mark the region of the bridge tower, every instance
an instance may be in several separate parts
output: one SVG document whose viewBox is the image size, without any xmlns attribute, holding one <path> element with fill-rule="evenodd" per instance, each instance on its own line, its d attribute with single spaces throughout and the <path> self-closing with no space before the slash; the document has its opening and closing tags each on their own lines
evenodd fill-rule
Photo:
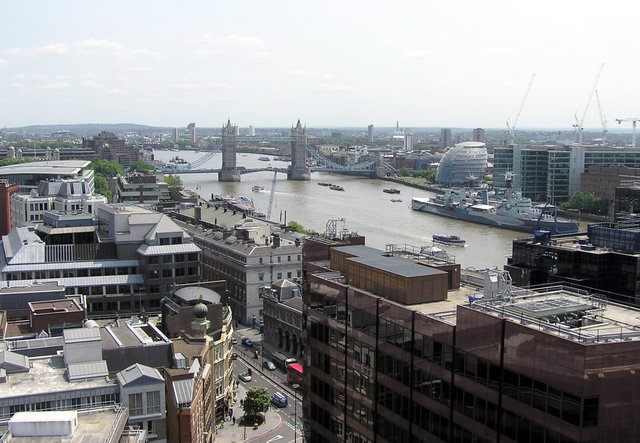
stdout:
<svg viewBox="0 0 640 443">
<path fill-rule="evenodd" d="M 291 135 L 292 139 L 291 144 L 291 166 L 288 172 L 288 180 L 310 180 L 311 172 L 310 168 L 306 165 L 307 153 L 307 134 L 306 127 L 303 128 L 299 119 L 298 120 L 297 125 L 291 129 Z"/>
<path fill-rule="evenodd" d="M 237 135 L 237 126 L 231 124 L 229 119 L 227 124 L 222 127 L 222 170 L 220 171 L 218 180 L 221 182 L 240 182 L 240 172 L 236 167 Z"/>
</svg>

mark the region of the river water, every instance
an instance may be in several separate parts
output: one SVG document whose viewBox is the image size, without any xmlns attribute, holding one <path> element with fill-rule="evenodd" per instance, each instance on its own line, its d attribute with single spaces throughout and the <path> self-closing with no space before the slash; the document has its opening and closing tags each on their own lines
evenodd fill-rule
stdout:
<svg viewBox="0 0 640 443">
<path fill-rule="evenodd" d="M 310 181 L 288 181 L 285 174 L 278 172 L 270 220 L 285 222 L 295 221 L 307 228 L 324 234 L 328 219 L 345 218 L 344 227 L 366 237 L 366 245 L 384 250 L 386 244 L 405 244 L 413 246 L 431 245 L 433 233 L 456 234 L 466 240 L 467 246 L 462 248 L 437 245 L 455 257 L 462 267 L 502 267 L 511 253 L 512 240 L 526 236 L 525 233 L 489 227 L 415 211 L 410 208 L 412 196 L 420 197 L 433 196 L 431 192 L 381 180 L 313 172 Z M 198 192 L 203 198 L 210 199 L 212 194 L 244 196 L 253 200 L 257 209 L 267 213 L 274 173 L 267 171 L 241 175 L 241 182 L 217 182 L 217 174 L 181 174 L 186 189 Z M 248 168 L 269 167 L 287 168 L 290 163 L 272 160 L 268 162 L 258 160 L 259 154 L 237 154 L 237 164 Z M 203 156 L 204 152 L 186 151 L 175 152 L 155 150 L 154 155 L 157 160 L 167 161 L 177 155 L 189 162 Z M 215 169 L 221 167 L 221 154 L 217 154 L 204 167 Z M 318 182 L 327 182 L 341 185 L 345 188 L 344 192 L 332 190 L 325 186 L 319 186 Z M 401 190 L 400 194 L 389 194 L 381 192 L 385 188 L 395 188 Z M 253 185 L 263 185 L 266 191 L 252 192 Z M 391 199 L 401 199 L 403 202 L 392 202 Z"/>
</svg>

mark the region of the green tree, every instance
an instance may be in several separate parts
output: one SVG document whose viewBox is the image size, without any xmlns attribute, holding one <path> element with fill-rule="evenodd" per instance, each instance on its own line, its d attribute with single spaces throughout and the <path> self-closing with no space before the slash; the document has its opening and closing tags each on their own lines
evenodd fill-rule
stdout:
<svg viewBox="0 0 640 443">
<path fill-rule="evenodd" d="M 97 159 L 97 158 L 91 161 L 89 168 L 94 169 L 95 173 L 100 175 L 112 177 L 118 174 L 124 174 L 124 168 L 118 163 L 113 161 Z"/>
<path fill-rule="evenodd" d="M 155 167 L 145 162 L 141 161 L 134 161 L 130 166 L 129 170 L 132 171 L 151 171 L 155 170 Z"/>
<path fill-rule="evenodd" d="M 180 177 L 176 175 L 169 175 L 164 177 L 164 181 L 170 186 L 178 186 L 182 187 L 184 185 L 183 184 Z"/>
<path fill-rule="evenodd" d="M 398 171 L 398 175 L 402 177 L 406 177 L 409 176 L 409 172 L 407 168 L 405 166 Z"/>
<path fill-rule="evenodd" d="M 106 197 L 108 201 L 111 201 L 112 193 L 108 187 L 108 183 L 104 176 L 97 174 L 94 178 L 94 183 L 95 193 L 100 194 Z"/>
<path fill-rule="evenodd" d="M 561 205 L 564 209 L 571 210 L 578 210 L 587 213 L 599 215 L 606 215 L 608 211 L 608 205 L 601 198 L 589 193 L 583 193 L 578 191 L 566 202 Z"/>
<path fill-rule="evenodd" d="M 243 405 L 243 409 L 245 416 L 249 421 L 250 423 L 258 418 L 259 414 L 267 410 L 270 404 L 270 396 L 267 388 L 257 387 L 249 390 L 246 395 Z"/>
<path fill-rule="evenodd" d="M 290 221 L 287 226 L 295 230 L 296 232 L 308 235 L 312 235 L 315 234 L 315 231 L 307 230 L 300 224 L 294 221 Z"/>
</svg>

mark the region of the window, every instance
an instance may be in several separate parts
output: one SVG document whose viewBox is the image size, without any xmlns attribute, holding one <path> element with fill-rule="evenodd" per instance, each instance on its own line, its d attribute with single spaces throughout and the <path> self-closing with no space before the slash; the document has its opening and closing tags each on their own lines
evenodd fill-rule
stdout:
<svg viewBox="0 0 640 443">
<path fill-rule="evenodd" d="M 290 278 L 288 279 L 292 278 L 292 272 L 287 272 L 287 278 Z"/>
<path fill-rule="evenodd" d="M 263 264 L 263 258 L 261 258 L 263 257 L 259 258 L 259 263 L 262 264 Z"/>
<path fill-rule="evenodd" d="M 282 273 L 277 273 L 277 278 L 278 280 L 282 279 Z"/>
<path fill-rule="evenodd" d="M 154 391 L 146 393 L 147 399 L 147 414 L 153 414 L 160 413 L 160 391 Z"/>
<path fill-rule="evenodd" d="M 279 255 L 277 258 L 278 263 L 279 262 L 281 262 L 281 258 Z"/>
<path fill-rule="evenodd" d="M 291 256 L 289 256 L 291 255 L 287 256 L 287 261 L 290 262 L 291 260 Z"/>
<path fill-rule="evenodd" d="M 259 274 L 258 272 L 258 277 L 259 281 L 263 281 L 264 279 L 264 272 L 260 272 Z"/>
<path fill-rule="evenodd" d="M 135 394 L 129 394 L 129 416 L 138 416 L 143 414 L 142 397 L 142 393 Z"/>
</svg>

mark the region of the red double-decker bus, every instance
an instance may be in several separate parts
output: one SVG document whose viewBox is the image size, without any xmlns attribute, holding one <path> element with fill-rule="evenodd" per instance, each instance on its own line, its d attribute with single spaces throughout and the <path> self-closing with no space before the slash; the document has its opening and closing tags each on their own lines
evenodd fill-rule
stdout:
<svg viewBox="0 0 640 443">
<path fill-rule="evenodd" d="M 292 363 L 287 366 L 287 381 L 292 385 L 301 385 L 303 381 L 303 368 L 301 364 L 297 363 Z"/>
</svg>

